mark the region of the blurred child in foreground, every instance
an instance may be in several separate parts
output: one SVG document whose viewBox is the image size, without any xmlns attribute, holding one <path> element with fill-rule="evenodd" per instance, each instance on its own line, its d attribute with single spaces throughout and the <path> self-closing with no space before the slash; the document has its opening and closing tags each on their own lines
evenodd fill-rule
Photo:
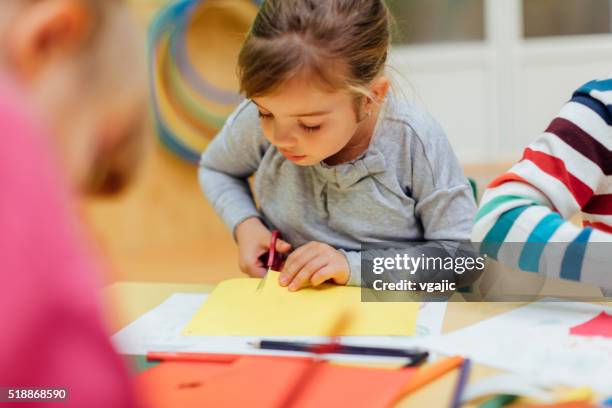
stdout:
<svg viewBox="0 0 612 408">
<path fill-rule="evenodd" d="M 139 51 L 142 47 L 124 6 L 117 0 L 1 0 L 0 6 L 0 272 L 2 276 L 0 286 L 0 387 L 67 388 L 68 401 L 61 406 L 96 407 L 122 407 L 135 405 L 129 379 L 121 361 L 111 346 L 98 301 L 99 269 L 73 211 L 75 193 L 117 192 L 129 179 L 142 146 L 141 128 L 145 118 L 145 85 L 141 80 Z"/>
</svg>

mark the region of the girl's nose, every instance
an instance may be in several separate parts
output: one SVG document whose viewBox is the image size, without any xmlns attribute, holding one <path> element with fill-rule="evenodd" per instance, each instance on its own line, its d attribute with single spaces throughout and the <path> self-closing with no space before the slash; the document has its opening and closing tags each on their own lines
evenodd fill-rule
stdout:
<svg viewBox="0 0 612 408">
<path fill-rule="evenodd" d="M 292 136 L 290 131 L 279 126 L 274 126 L 272 137 L 274 144 L 278 147 L 290 149 L 296 145 L 297 139 L 293 136 Z"/>
</svg>

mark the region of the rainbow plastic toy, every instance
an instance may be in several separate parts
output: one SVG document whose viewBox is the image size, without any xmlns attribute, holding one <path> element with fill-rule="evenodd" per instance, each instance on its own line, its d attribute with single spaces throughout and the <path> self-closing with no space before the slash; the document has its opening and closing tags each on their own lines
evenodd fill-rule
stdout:
<svg viewBox="0 0 612 408">
<path fill-rule="evenodd" d="M 242 98 L 238 93 L 235 63 L 240 46 L 256 14 L 261 1 L 249 0 L 182 0 L 168 5 L 161 9 L 155 17 L 149 29 L 148 46 L 150 66 L 149 76 L 152 93 L 152 106 L 158 137 L 167 148 L 188 162 L 197 164 L 201 154 Z"/>
</svg>

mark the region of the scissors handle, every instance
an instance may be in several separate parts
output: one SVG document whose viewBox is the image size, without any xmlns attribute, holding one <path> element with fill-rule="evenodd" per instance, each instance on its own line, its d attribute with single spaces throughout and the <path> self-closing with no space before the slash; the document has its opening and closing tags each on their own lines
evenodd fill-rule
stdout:
<svg viewBox="0 0 612 408">
<path fill-rule="evenodd" d="M 276 243 L 281 233 L 277 230 L 273 230 L 271 238 L 269 248 L 268 258 L 266 266 L 270 269 L 271 268 L 275 270 L 277 267 L 281 257 L 277 257 L 276 248 Z"/>
</svg>

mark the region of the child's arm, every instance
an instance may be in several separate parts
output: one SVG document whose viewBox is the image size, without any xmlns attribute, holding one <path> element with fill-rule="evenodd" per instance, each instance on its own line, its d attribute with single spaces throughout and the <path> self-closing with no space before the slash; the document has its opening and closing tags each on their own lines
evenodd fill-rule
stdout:
<svg viewBox="0 0 612 408">
<path fill-rule="evenodd" d="M 403 180 L 408 193 L 415 201 L 414 212 L 422 227 L 422 242 L 406 243 L 397 250 L 402 253 L 417 258 L 422 256 L 438 258 L 453 257 L 475 257 L 477 254 L 469 243 L 473 217 L 476 211 L 476 205 L 472 189 L 466 178 L 442 127 L 426 111 L 411 120 L 414 133 L 411 139 L 411 172 L 404 172 L 411 175 Z M 386 279 L 394 280 L 409 279 L 414 282 L 440 282 L 444 279 L 460 284 L 465 284 L 467 277 L 450 270 L 425 267 L 410 274 L 405 271 L 397 271 Z M 353 254 L 348 254 L 349 258 L 356 258 Z"/>
<path fill-rule="evenodd" d="M 230 230 L 238 245 L 239 255 L 238 262 L 241 270 L 250 276 L 259 277 L 265 275 L 266 269 L 260 257 L 268 251 L 271 233 L 261 221 L 253 198 L 248 179 L 258 168 L 267 145 L 259 126 L 258 112 L 254 104 L 244 101 L 228 119 L 223 128 L 211 143 L 202 156 L 199 169 L 199 178 L 202 189 L 216 211 Z M 291 245 L 279 239 L 276 250 L 280 253 L 288 253 L 291 249 Z"/>
<path fill-rule="evenodd" d="M 521 245 L 520 255 L 512 259 L 499 259 L 523 270 L 543 273 L 548 276 L 588 282 L 607 287 L 612 287 L 612 278 L 601 247 L 585 243 L 612 241 L 611 226 L 602 224 L 593 225 L 609 232 L 598 231 L 589 226 L 581 228 L 566 220 L 579 212 L 607 214 L 612 213 L 612 189 L 606 177 L 610 172 L 612 133 L 610 129 L 612 117 L 605 92 L 612 90 L 612 80 L 593 81 L 580 88 L 551 123 L 545 133 L 524 151 L 523 159 L 504 174 L 492 182 L 484 195 L 476 218 L 472 236 L 473 242 L 483 242 L 480 249 L 497 260 L 502 245 Z"/>
<path fill-rule="evenodd" d="M 247 179 L 257 170 L 263 154 L 264 139 L 258 125 L 257 108 L 248 101 L 244 101 L 227 120 L 222 130 L 216 136 L 202 155 L 199 168 L 199 179 L 201 187 L 211 204 L 230 230 L 235 239 L 235 228 L 243 221 L 251 217 L 259 217 Z"/>
<path fill-rule="evenodd" d="M 472 221 L 477 209 L 472 189 L 446 136 L 444 131 L 434 119 L 428 116 L 425 119 L 415 140 L 413 149 L 412 180 L 406 180 L 406 185 L 411 187 L 411 196 L 416 201 L 415 208 L 415 214 L 422 224 L 424 241 L 456 241 L 469 242 L 472 225 Z"/>
</svg>

